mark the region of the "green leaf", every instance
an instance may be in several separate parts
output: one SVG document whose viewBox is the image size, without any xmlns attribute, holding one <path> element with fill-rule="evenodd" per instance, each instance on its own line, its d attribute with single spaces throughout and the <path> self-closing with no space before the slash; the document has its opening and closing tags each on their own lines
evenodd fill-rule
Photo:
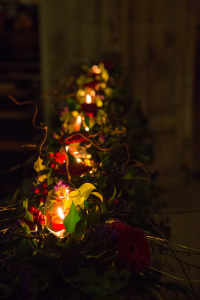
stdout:
<svg viewBox="0 0 200 300">
<path fill-rule="evenodd" d="M 76 238 L 77 238 L 81 237 L 84 233 L 85 227 L 86 229 L 87 221 L 88 220 L 79 220 L 76 224 L 74 234 Z"/>
<path fill-rule="evenodd" d="M 84 207 L 88 208 L 90 206 L 90 202 L 84 200 Z"/>
<path fill-rule="evenodd" d="M 28 208 L 28 199 L 27 197 L 24 201 L 23 199 L 23 203 L 22 208 L 25 208 L 26 211 Z"/>
<path fill-rule="evenodd" d="M 116 195 L 116 189 L 114 185 L 113 186 L 114 190 L 113 194 L 111 198 L 108 202 L 109 205 L 112 204 L 115 199 Z"/>
<path fill-rule="evenodd" d="M 101 188 L 99 189 L 103 189 L 105 187 L 106 183 L 107 177 L 101 176 L 97 179 L 97 185 Z"/>
<path fill-rule="evenodd" d="M 20 189 L 17 189 L 14 193 L 12 197 L 12 201 L 14 202 L 17 201 L 17 197 L 19 193 Z"/>
<path fill-rule="evenodd" d="M 47 184 L 48 186 L 52 184 L 53 184 L 53 179 L 51 175 L 52 175 L 52 168 L 51 171 L 48 173 L 47 178 Z"/>
<path fill-rule="evenodd" d="M 123 178 L 123 179 L 128 180 L 132 179 L 132 174 L 131 173 L 127 173 Z"/>
<path fill-rule="evenodd" d="M 80 268 L 79 271 L 79 273 L 75 275 L 71 278 L 70 279 L 73 283 L 73 281 L 82 282 L 83 282 L 88 285 L 89 285 L 93 282 L 95 282 L 96 278 L 96 273 L 94 269 L 84 268 Z"/>
<path fill-rule="evenodd" d="M 80 192 L 82 197 L 84 197 L 85 200 L 87 200 L 92 191 L 96 189 L 96 187 L 90 183 L 84 183 L 79 189 Z"/>
<path fill-rule="evenodd" d="M 50 168 L 46 168 L 48 169 L 44 169 L 38 172 L 39 177 L 40 176 L 45 175 L 51 173 L 52 169 Z"/>
<path fill-rule="evenodd" d="M 102 214 L 106 214 L 107 212 L 107 208 L 105 202 L 102 202 Z"/>
<path fill-rule="evenodd" d="M 87 220 L 87 214 L 86 210 L 83 209 L 79 206 L 78 205 L 79 211 L 79 215 L 82 221 L 83 220 Z"/>
<path fill-rule="evenodd" d="M 75 230 L 76 223 L 80 220 L 80 217 L 78 212 L 73 201 L 72 202 L 69 212 L 65 218 L 63 222 L 66 230 L 68 234 L 69 233 L 73 233 Z"/>
<path fill-rule="evenodd" d="M 29 234 L 31 233 L 30 230 L 29 226 L 25 223 L 23 221 L 23 226 L 22 226 L 24 233 L 28 235 Z"/>
<path fill-rule="evenodd" d="M 135 189 L 133 188 L 128 190 L 129 195 L 135 195 L 136 193 Z"/>
<path fill-rule="evenodd" d="M 101 193 L 97 192 L 92 192 L 91 194 L 95 195 L 96 196 L 103 202 L 103 197 Z"/>
<path fill-rule="evenodd" d="M 33 222 L 33 215 L 28 211 L 27 210 L 24 217 L 28 220 L 32 222 Z"/>
<path fill-rule="evenodd" d="M 97 224 L 99 220 L 101 213 L 101 209 L 96 205 L 91 211 L 88 216 L 88 226 L 91 227 Z"/>
</svg>

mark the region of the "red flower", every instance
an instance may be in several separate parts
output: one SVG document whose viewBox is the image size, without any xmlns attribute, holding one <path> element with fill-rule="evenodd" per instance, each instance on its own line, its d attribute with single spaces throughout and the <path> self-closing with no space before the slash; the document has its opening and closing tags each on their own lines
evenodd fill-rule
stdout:
<svg viewBox="0 0 200 300">
<path fill-rule="evenodd" d="M 88 140 L 82 136 L 81 135 L 77 133 L 78 134 L 71 137 L 67 140 L 64 142 L 69 145 L 72 143 L 85 142 Z M 67 137 L 69 137 L 70 134 L 67 133 L 65 134 L 58 140 L 61 145 Z M 88 137 L 88 134 L 85 132 L 83 132 L 84 136 Z"/>
<path fill-rule="evenodd" d="M 69 170 L 71 175 L 74 176 L 79 176 L 85 174 L 83 173 L 87 173 L 92 170 L 92 167 L 84 165 L 80 163 L 71 163 L 70 161 L 69 166 Z M 64 165 L 60 167 L 56 170 L 57 173 L 67 175 L 66 166 L 67 165 Z"/>
<path fill-rule="evenodd" d="M 122 222 L 114 222 L 111 224 L 112 228 L 117 229 L 118 233 L 118 244 L 117 248 L 118 252 L 118 257 L 125 263 L 130 265 L 130 266 L 135 272 L 145 270 L 148 266 L 149 265 L 151 260 L 150 247 L 147 240 L 146 236 L 142 230 L 127 225 Z"/>
<path fill-rule="evenodd" d="M 97 112 L 97 108 L 98 109 L 96 104 L 94 103 L 89 104 L 85 103 L 84 102 L 79 110 L 80 111 L 82 111 L 86 113 L 87 116 L 87 114 L 91 114 L 95 116 L 96 116 Z"/>
</svg>

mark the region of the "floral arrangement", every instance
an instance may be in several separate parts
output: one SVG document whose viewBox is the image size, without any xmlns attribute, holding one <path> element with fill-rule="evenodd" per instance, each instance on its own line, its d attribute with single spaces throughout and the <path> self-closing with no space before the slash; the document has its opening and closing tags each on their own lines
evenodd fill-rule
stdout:
<svg viewBox="0 0 200 300">
<path fill-rule="evenodd" d="M 83 65 L 68 83 L 62 83 L 54 91 L 53 96 L 55 107 L 52 124 L 54 130 L 50 130 L 45 126 L 36 126 L 35 121 L 37 109 L 32 121 L 34 126 L 45 133 L 45 137 L 38 147 L 39 155 L 33 166 L 37 174 L 34 178 L 28 178 L 15 194 L 2 200 L 1 214 L 5 217 L 1 219 L 2 226 L 0 239 L 2 244 L 0 278 L 0 294 L 2 299 L 105 299 L 162 299 L 162 290 L 184 293 L 188 300 L 196 297 L 192 289 L 178 283 L 183 280 L 171 274 L 166 274 L 156 267 L 161 258 L 172 257 L 180 264 L 187 281 L 191 284 L 183 267 L 192 265 L 179 258 L 178 254 L 198 255 L 200 251 L 178 245 L 166 239 L 169 235 L 169 226 L 155 222 L 152 211 L 158 211 L 162 204 L 154 201 L 156 190 L 153 181 L 153 174 L 149 175 L 146 166 L 153 161 L 152 147 L 149 143 L 145 119 L 142 114 L 139 104 L 132 101 L 122 80 L 118 69 L 111 62 L 101 61 L 95 64 Z M 31 100 L 20 104 L 11 95 L 10 97 L 17 105 L 34 104 Z M 169 279 L 163 278 L 164 273 Z"/>
</svg>

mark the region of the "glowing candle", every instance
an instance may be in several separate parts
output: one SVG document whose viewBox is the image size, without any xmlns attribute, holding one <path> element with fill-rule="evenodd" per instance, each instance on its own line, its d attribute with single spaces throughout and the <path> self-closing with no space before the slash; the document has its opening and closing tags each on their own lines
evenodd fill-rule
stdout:
<svg viewBox="0 0 200 300">
<path fill-rule="evenodd" d="M 86 94 L 86 102 L 87 104 L 91 104 L 92 103 L 92 99 L 90 94 Z"/>
<path fill-rule="evenodd" d="M 59 206 L 58 209 L 58 215 L 57 215 L 52 218 L 52 226 L 54 230 L 60 231 L 64 229 L 65 229 L 65 227 L 63 221 L 65 217 L 65 216 L 61 208 Z"/>
<path fill-rule="evenodd" d="M 76 132 L 79 131 L 80 131 L 81 125 L 81 119 L 82 119 L 80 115 L 79 115 L 76 120 L 74 128 Z"/>
</svg>

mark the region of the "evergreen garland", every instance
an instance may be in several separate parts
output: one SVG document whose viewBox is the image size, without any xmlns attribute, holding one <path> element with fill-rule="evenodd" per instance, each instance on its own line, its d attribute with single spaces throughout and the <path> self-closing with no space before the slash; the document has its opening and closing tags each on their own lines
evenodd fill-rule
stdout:
<svg viewBox="0 0 200 300">
<path fill-rule="evenodd" d="M 25 180 L 23 186 L 11 197 L 7 197 L 2 201 L 1 214 L 1 244 L 0 293 L 1 299 L 81 299 L 109 299 L 162 299 L 162 289 L 183 293 L 187 299 L 197 299 L 192 287 L 188 288 L 181 284 L 183 280 L 169 273 L 167 282 L 162 272 L 155 267 L 163 258 L 172 257 L 180 264 L 187 282 L 192 282 L 188 278 L 184 267 L 192 266 L 180 258 L 179 254 L 184 255 L 199 255 L 200 251 L 182 246 L 169 241 L 169 227 L 165 224 L 158 224 L 154 219 L 152 211 L 157 211 L 163 205 L 156 201 L 156 188 L 152 174 L 148 173 L 147 168 L 153 161 L 153 149 L 149 141 L 149 134 L 146 127 L 147 122 L 142 113 L 140 104 L 132 100 L 129 87 L 121 76 L 119 68 L 109 61 L 101 61 L 88 65 L 83 65 L 67 83 L 61 82 L 50 96 L 55 105 L 55 110 L 52 116 L 52 128 L 35 124 L 36 111 L 32 121 L 33 126 L 45 133 L 45 137 L 38 147 L 39 155 L 33 166 L 38 175 Z M 9 97 L 18 105 L 34 103 L 30 101 L 19 103 L 11 96 Z M 58 208 L 62 208 L 63 217 L 58 216 Z"/>
</svg>

